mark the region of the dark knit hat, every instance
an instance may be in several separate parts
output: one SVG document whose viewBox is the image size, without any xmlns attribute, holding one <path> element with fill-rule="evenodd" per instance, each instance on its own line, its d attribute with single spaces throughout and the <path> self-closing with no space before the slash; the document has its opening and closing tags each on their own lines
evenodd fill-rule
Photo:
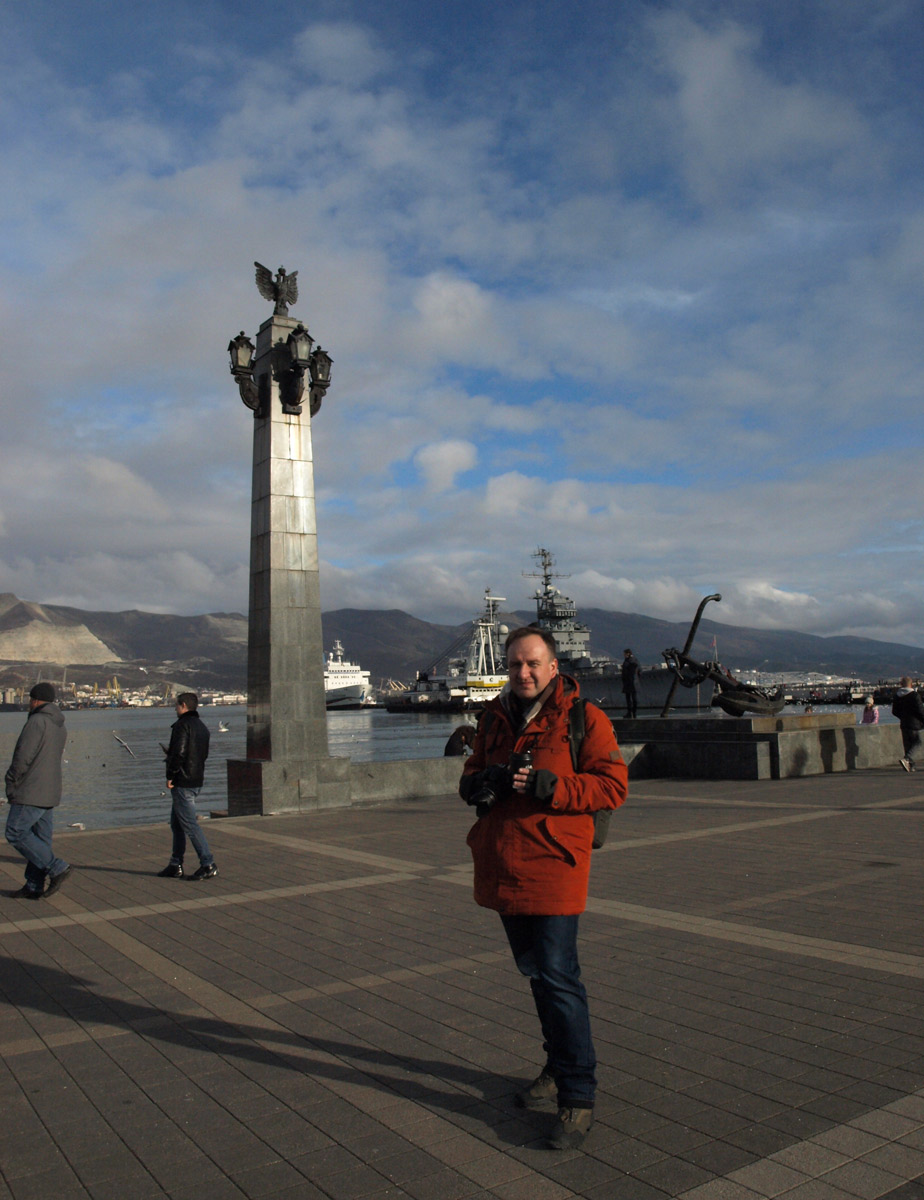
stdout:
<svg viewBox="0 0 924 1200">
<path fill-rule="evenodd" d="M 36 700 L 43 702 L 53 702 L 56 698 L 56 693 L 52 684 L 48 682 L 40 682 L 33 686 L 30 692 L 30 698 Z"/>
</svg>

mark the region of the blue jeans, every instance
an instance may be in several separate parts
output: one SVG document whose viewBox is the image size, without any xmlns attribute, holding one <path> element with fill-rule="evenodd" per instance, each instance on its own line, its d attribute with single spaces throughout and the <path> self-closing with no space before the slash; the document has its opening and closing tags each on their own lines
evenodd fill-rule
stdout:
<svg viewBox="0 0 924 1200">
<path fill-rule="evenodd" d="M 530 984 L 543 1035 L 548 1068 L 556 1079 L 559 1107 L 593 1107 L 596 1085 L 595 1069 L 596 1061 L 591 1033 L 586 991 L 581 981 L 577 950 L 578 916 L 509 916 L 501 914 L 501 919 L 519 971 L 530 979 Z"/>
<path fill-rule="evenodd" d="M 203 866 L 211 866 L 214 860 L 206 839 L 199 825 L 195 804 L 200 788 L 182 788 L 175 786 L 171 789 L 172 805 L 170 824 L 173 834 L 173 846 L 170 864 L 182 866 L 188 837 Z"/>
<path fill-rule="evenodd" d="M 68 869 L 69 863 L 55 856 L 52 847 L 53 821 L 54 808 L 10 803 L 5 832 L 6 841 L 28 861 L 25 870 L 25 884 L 30 891 L 39 892 L 44 890 L 47 875 L 57 876 Z"/>
</svg>

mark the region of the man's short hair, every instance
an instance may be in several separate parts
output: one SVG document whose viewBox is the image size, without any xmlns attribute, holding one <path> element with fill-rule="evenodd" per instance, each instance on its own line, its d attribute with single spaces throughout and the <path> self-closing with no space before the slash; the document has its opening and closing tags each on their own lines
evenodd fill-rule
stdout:
<svg viewBox="0 0 924 1200">
<path fill-rule="evenodd" d="M 198 706 L 198 696 L 194 693 L 188 692 L 177 695 L 176 704 L 185 706 L 190 711 L 195 711 Z"/>
<path fill-rule="evenodd" d="M 505 641 L 505 653 L 509 653 L 511 646 L 517 641 L 530 636 L 537 636 L 541 638 L 548 648 L 552 657 L 557 659 L 558 653 L 557 645 L 554 637 L 549 630 L 535 625 L 530 625 L 517 628 L 510 632 Z"/>
<path fill-rule="evenodd" d="M 901 687 L 910 688 L 912 687 L 912 680 L 910 676 L 905 675 L 901 677 L 899 682 Z"/>
</svg>

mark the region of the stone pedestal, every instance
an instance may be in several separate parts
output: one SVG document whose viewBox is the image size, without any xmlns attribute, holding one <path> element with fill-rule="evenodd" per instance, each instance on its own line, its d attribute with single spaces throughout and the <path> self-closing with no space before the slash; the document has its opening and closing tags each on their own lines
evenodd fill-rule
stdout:
<svg viewBox="0 0 924 1200">
<path fill-rule="evenodd" d="M 638 778 L 668 777 L 724 780 L 737 779 L 779 779 L 896 765 L 902 753 L 899 725 L 858 726 L 853 712 L 826 714 L 802 714 L 761 717 L 648 718 L 613 721 L 620 745 L 625 747 L 631 775 Z"/>
<path fill-rule="evenodd" d="M 307 388 L 301 414 L 283 412 L 279 383 L 273 373 L 274 346 L 286 340 L 299 321 L 276 314 L 260 327 L 254 361 L 254 378 L 261 392 L 260 410 L 254 419 L 248 658 L 247 759 L 228 761 L 229 816 L 284 812 L 349 801 L 348 775 L 329 758 L 323 675 L 323 650 L 311 432 Z"/>
</svg>

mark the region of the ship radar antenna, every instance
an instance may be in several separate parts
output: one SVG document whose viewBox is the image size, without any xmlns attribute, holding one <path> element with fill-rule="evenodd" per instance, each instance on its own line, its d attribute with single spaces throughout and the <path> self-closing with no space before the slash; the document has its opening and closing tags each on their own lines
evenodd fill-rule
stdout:
<svg viewBox="0 0 924 1200">
<path fill-rule="evenodd" d="M 540 547 L 532 555 L 541 569 L 537 572 L 522 572 L 523 576 L 527 578 L 541 578 L 544 590 L 548 591 L 552 580 L 556 578 L 562 579 L 571 577 L 566 574 L 554 572 L 555 561 L 550 551 Z"/>
</svg>

